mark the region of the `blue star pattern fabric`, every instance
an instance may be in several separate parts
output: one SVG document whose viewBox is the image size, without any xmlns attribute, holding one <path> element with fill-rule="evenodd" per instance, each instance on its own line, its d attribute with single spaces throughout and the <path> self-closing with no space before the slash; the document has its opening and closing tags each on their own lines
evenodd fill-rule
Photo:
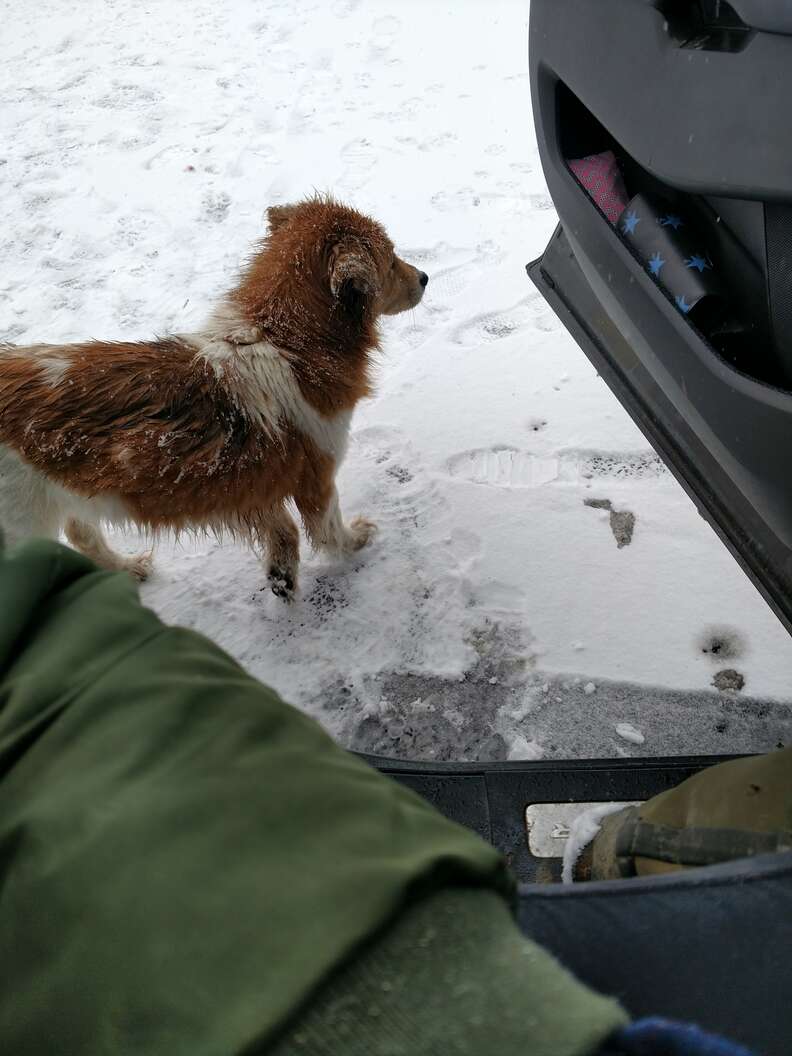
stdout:
<svg viewBox="0 0 792 1056">
<path fill-rule="evenodd" d="M 622 238 L 642 262 L 647 272 L 666 292 L 681 314 L 706 331 L 708 327 L 719 322 L 726 314 L 727 298 L 713 258 L 708 251 L 706 233 L 701 224 L 671 208 L 667 202 L 654 195 L 639 193 L 632 198 L 620 216 L 617 229 Z"/>
<path fill-rule="evenodd" d="M 712 269 L 712 264 L 704 255 L 696 254 L 690 257 L 685 263 L 688 268 L 694 268 L 702 273 L 707 269 Z"/>
<path fill-rule="evenodd" d="M 641 218 L 633 211 L 628 211 L 624 220 L 622 229 L 624 233 L 633 234 Z"/>
</svg>

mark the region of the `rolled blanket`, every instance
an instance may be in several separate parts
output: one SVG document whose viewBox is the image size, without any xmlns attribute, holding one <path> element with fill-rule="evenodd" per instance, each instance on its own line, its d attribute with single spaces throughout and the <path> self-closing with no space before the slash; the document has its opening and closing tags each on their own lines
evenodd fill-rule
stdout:
<svg viewBox="0 0 792 1056">
<path fill-rule="evenodd" d="M 578 159 L 568 160 L 568 166 L 586 192 L 614 227 L 629 201 L 623 177 L 614 154 L 610 150 L 599 154 L 591 155 Z"/>
</svg>

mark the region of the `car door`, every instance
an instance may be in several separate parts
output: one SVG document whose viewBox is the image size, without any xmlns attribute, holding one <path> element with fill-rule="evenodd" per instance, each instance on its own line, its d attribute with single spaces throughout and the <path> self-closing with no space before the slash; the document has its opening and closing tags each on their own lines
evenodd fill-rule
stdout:
<svg viewBox="0 0 792 1056">
<path fill-rule="evenodd" d="M 792 483 L 789 462 L 792 439 L 792 138 L 788 128 L 792 93 L 792 5 L 770 0 L 596 0 L 532 0 L 530 15 L 530 69 L 534 122 L 543 168 L 560 223 L 542 257 L 528 266 L 529 274 L 596 367 L 788 629 L 792 632 Z"/>
</svg>

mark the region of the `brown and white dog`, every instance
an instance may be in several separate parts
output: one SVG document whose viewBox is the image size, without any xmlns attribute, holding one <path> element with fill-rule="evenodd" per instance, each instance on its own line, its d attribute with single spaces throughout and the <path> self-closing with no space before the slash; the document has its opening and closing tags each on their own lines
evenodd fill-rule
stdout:
<svg viewBox="0 0 792 1056">
<path fill-rule="evenodd" d="M 126 569 L 142 580 L 150 571 L 151 553 L 125 559 L 108 548 L 99 523 L 134 524 L 149 532 L 205 530 L 246 540 L 263 556 L 273 592 L 290 599 L 297 584 L 300 533 L 285 504 L 294 502 L 312 546 L 341 554 L 356 551 L 369 541 L 376 527 L 363 517 L 343 523 L 334 478 L 347 444 L 351 415 L 357 402 L 370 393 L 370 360 L 378 345 L 377 318 L 416 306 L 422 298 L 428 277 L 396 256 L 392 243 L 379 223 L 329 198 L 317 197 L 298 204 L 268 209 L 269 231 L 236 287 L 220 303 L 201 332 L 136 343 L 95 341 L 70 345 L 0 346 L 0 522 L 9 543 L 33 536 L 56 537 L 62 529 L 70 543 L 106 569 Z"/>
</svg>

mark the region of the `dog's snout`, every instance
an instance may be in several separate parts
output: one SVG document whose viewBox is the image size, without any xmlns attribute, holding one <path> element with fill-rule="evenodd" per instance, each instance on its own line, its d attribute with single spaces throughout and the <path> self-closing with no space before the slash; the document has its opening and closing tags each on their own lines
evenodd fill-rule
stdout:
<svg viewBox="0 0 792 1056">
<path fill-rule="evenodd" d="M 424 272 L 419 272 L 419 281 L 421 286 L 425 288 L 427 285 L 429 280 L 429 276 Z"/>
</svg>

